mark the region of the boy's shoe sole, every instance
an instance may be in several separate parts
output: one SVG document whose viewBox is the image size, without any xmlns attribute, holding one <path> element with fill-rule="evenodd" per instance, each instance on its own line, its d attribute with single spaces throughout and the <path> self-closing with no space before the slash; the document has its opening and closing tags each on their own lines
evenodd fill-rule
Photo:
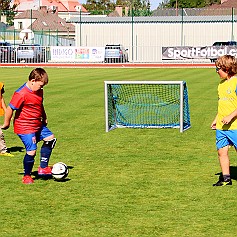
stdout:
<svg viewBox="0 0 237 237">
<path fill-rule="evenodd" d="M 0 153 L 0 157 L 1 156 L 14 157 L 14 155 L 10 153 L 6 152 L 4 153 Z"/>
<path fill-rule="evenodd" d="M 34 181 L 30 175 L 25 175 L 24 177 L 23 175 L 22 182 L 24 184 L 33 184 L 34 182 Z"/>
<path fill-rule="evenodd" d="M 223 186 L 232 185 L 232 181 L 231 180 L 225 181 L 220 180 L 216 183 L 212 185 L 215 186 Z"/>
<path fill-rule="evenodd" d="M 43 168 L 39 167 L 38 170 L 38 175 L 47 176 L 51 176 L 52 175 L 52 171 L 51 167 L 47 166 L 49 167 Z"/>
</svg>

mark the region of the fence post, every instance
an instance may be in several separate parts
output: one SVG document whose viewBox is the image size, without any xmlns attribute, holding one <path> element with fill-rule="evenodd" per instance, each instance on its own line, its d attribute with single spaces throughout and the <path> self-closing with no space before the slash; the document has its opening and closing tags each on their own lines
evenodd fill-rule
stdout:
<svg viewBox="0 0 237 237">
<path fill-rule="evenodd" d="M 15 27 L 13 33 L 14 31 L 14 48 L 16 44 L 16 42 L 15 44 L 16 38 L 16 30 Z"/>
<path fill-rule="evenodd" d="M 234 9 L 232 6 L 232 30 L 231 37 L 231 41 L 234 41 Z"/>
<path fill-rule="evenodd" d="M 50 40 L 50 28 L 49 30 L 49 38 L 48 45 L 51 46 L 50 43 L 51 43 Z"/>
<path fill-rule="evenodd" d="M 58 28 L 57 31 L 57 37 L 56 35 L 57 39 L 56 38 L 57 42 L 56 45 L 58 46 L 59 45 L 58 40 Z"/>
<path fill-rule="evenodd" d="M 181 25 L 181 46 L 183 46 L 183 32 L 184 18 L 183 20 L 184 16 L 183 12 L 184 12 L 182 7 L 181 11 L 182 15 L 181 13 L 182 18 Z"/>
<path fill-rule="evenodd" d="M 134 64 L 134 43 L 133 40 L 134 42 L 133 36 L 134 27 L 133 29 L 134 25 L 133 26 L 134 21 L 133 16 L 134 18 L 134 12 L 132 7 L 132 61 Z"/>
<path fill-rule="evenodd" d="M 80 8 L 80 46 L 82 46 L 82 36 L 81 35 L 82 31 L 81 26 L 82 28 L 81 23 L 82 25 L 81 20 L 81 6 Z"/>
<path fill-rule="evenodd" d="M 31 32 L 33 32 L 32 28 L 33 20 L 33 10 L 31 8 L 30 12 L 31 18 Z M 35 43 L 34 42 L 34 38 L 31 39 L 31 44 Z"/>
</svg>

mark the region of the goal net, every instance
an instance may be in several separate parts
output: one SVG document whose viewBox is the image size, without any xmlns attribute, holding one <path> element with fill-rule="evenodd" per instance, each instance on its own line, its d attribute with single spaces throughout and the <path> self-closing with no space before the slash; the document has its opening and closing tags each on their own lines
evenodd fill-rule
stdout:
<svg viewBox="0 0 237 237">
<path fill-rule="evenodd" d="M 106 127 L 106 132 L 116 128 L 124 127 L 137 128 L 179 128 L 181 132 L 191 127 L 188 99 L 188 92 L 186 82 L 182 81 L 105 81 L 105 105 Z"/>
</svg>

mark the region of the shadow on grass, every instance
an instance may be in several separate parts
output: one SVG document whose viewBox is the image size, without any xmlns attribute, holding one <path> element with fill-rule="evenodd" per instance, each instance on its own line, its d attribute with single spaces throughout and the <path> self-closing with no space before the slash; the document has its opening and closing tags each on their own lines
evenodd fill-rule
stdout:
<svg viewBox="0 0 237 237">
<path fill-rule="evenodd" d="M 25 148 L 24 147 L 14 146 L 16 147 L 12 147 L 8 148 L 8 151 L 12 153 L 13 152 L 23 152 Z"/>
<path fill-rule="evenodd" d="M 237 180 L 237 166 L 230 166 L 230 171 L 231 179 L 236 180 Z M 216 173 L 215 175 L 220 175 L 218 176 L 222 175 L 222 172 L 218 172 L 220 173 Z"/>
<path fill-rule="evenodd" d="M 38 171 L 34 171 L 30 174 L 35 177 L 31 177 L 35 180 L 39 180 L 39 179 L 43 180 L 47 180 L 51 179 L 55 181 L 55 182 L 59 182 L 61 183 L 66 182 L 72 180 L 69 178 L 65 178 L 61 180 L 57 180 L 52 177 L 52 175 L 38 175 Z M 69 170 L 75 168 L 72 166 L 68 166 L 68 168 Z M 17 174 L 21 175 L 25 175 L 24 174 L 23 172 L 21 172 Z"/>
</svg>

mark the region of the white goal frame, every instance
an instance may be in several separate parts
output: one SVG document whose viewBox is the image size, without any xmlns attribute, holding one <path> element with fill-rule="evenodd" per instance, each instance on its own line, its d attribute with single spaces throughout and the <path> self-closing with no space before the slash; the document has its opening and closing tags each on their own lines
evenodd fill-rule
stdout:
<svg viewBox="0 0 237 237">
<path fill-rule="evenodd" d="M 175 128 L 179 128 L 179 129 L 181 133 L 191 127 L 188 127 L 188 128 L 184 130 L 183 124 L 184 118 L 183 108 L 184 104 L 183 102 L 184 100 L 184 81 L 104 81 L 104 85 L 105 101 L 105 119 L 106 125 L 105 123 L 106 129 L 105 127 L 106 133 L 115 128 L 109 128 L 109 123 L 108 104 L 108 85 L 129 84 L 149 84 L 166 84 L 180 85 L 180 126 L 175 126 Z M 116 126 L 119 127 L 125 127 L 123 126 Z M 160 128 L 158 125 L 157 128 Z"/>
</svg>

